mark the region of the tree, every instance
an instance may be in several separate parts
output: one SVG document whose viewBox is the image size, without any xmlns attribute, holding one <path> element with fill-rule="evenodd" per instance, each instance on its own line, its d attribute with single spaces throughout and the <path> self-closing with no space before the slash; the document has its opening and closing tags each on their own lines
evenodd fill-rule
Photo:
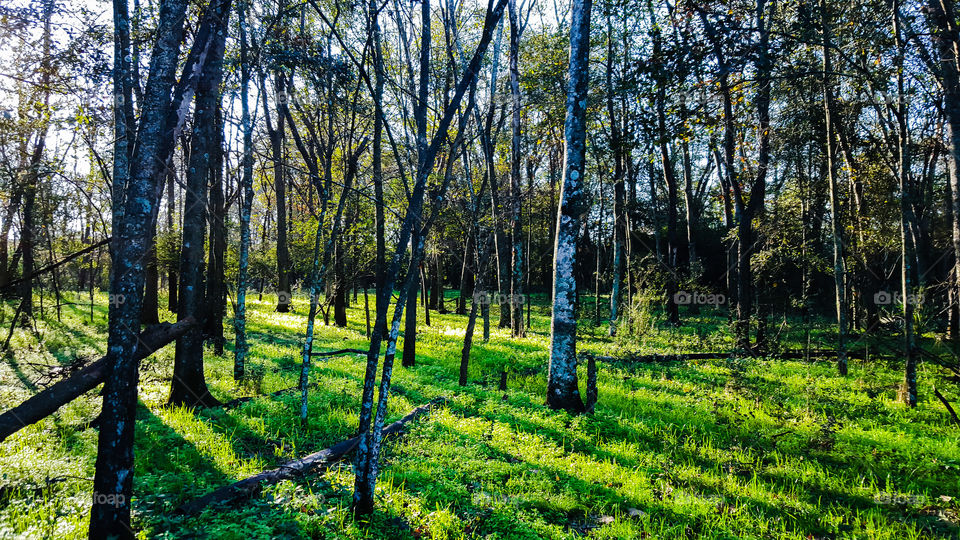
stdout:
<svg viewBox="0 0 960 540">
<path fill-rule="evenodd" d="M 129 525 L 133 474 L 133 442 L 134 438 L 138 363 L 134 355 L 138 345 L 137 336 L 140 325 L 141 302 L 145 279 L 143 260 L 149 247 L 153 211 L 157 201 L 157 185 L 161 177 L 162 147 L 170 134 L 166 122 L 172 105 L 171 94 L 180 51 L 186 2 L 179 0 L 166 0 L 160 4 L 157 36 L 150 62 L 150 71 L 144 92 L 143 112 L 137 126 L 138 145 L 128 162 L 125 149 L 114 156 L 115 163 L 113 173 L 114 186 L 124 185 L 122 203 L 115 210 L 114 268 L 110 288 L 109 332 L 107 357 L 112 369 L 104 384 L 103 399 L 93 491 L 101 495 L 92 506 L 89 530 L 91 538 L 134 537 Z M 125 94 L 129 96 L 129 67 L 126 63 L 129 19 L 126 0 L 115 0 L 114 5 L 114 24 L 116 39 L 114 78 L 115 107 L 123 108 Z"/>
<path fill-rule="evenodd" d="M 553 409 L 564 409 L 573 413 L 582 413 L 585 408 L 578 389 L 576 345 L 577 328 L 575 304 L 576 284 L 574 269 L 576 265 L 577 241 L 581 219 L 588 209 L 584 188 L 587 95 L 589 78 L 588 65 L 592 0 L 573 0 L 570 34 L 570 58 L 565 127 L 565 156 L 554 255 L 553 308 L 551 328 L 551 351 L 547 391 L 547 403 Z"/>
<path fill-rule="evenodd" d="M 234 379 L 240 381 L 244 376 L 248 345 L 246 335 L 246 298 L 249 276 L 249 256 L 251 237 L 250 229 L 251 211 L 254 196 L 253 187 L 253 125 L 250 117 L 249 100 L 250 71 L 247 42 L 247 0 L 238 0 L 238 18 L 240 49 L 240 72 L 241 126 L 243 142 L 241 162 L 240 197 L 240 237 L 236 300 L 234 319 L 235 340 L 234 355 Z"/>
<path fill-rule="evenodd" d="M 208 187 L 212 170 L 212 162 L 222 137 L 218 128 L 223 125 L 216 119 L 220 101 L 220 85 L 222 77 L 227 23 L 230 12 L 230 0 L 217 0 L 206 14 L 215 34 L 204 61 L 197 87 L 189 166 L 184 202 L 183 237 L 180 261 L 178 303 L 178 321 L 191 316 L 200 322 L 199 327 L 191 330 L 177 340 L 173 377 L 168 404 L 192 407 L 208 407 L 220 404 L 209 392 L 205 380 L 203 359 L 204 329 L 209 311 L 206 304 L 205 243 L 208 212 Z"/>
</svg>

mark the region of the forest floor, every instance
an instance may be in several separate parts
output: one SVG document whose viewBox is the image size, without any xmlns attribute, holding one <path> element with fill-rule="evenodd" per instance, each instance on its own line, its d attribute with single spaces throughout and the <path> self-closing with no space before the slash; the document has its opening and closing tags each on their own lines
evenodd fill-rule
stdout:
<svg viewBox="0 0 960 540">
<path fill-rule="evenodd" d="M 833 363 L 751 358 L 686 362 L 601 364 L 596 414 L 576 417 L 544 407 L 549 338 L 549 306 L 534 301 L 531 332 L 518 340 L 494 326 L 487 344 L 477 331 L 468 387 L 458 387 L 457 376 L 466 316 L 430 314 L 431 327 L 421 321 L 415 369 L 396 367 L 388 423 L 436 397 L 447 397 L 446 405 L 415 421 L 405 436 L 387 441 L 377 489 L 377 512 L 369 523 L 357 523 L 348 515 L 354 477 L 349 460 L 320 473 L 274 485 L 252 500 L 209 508 L 197 517 L 175 516 L 174 508 L 211 490 L 351 437 L 356 429 L 363 369 L 362 357 L 346 355 L 319 362 L 312 371 L 308 426 L 300 426 L 298 394 L 262 395 L 296 385 L 307 299 L 297 297 L 293 314 L 274 313 L 275 298 L 249 301 L 251 352 L 248 382 L 238 387 L 232 380 L 232 329 L 228 328 L 228 352 L 220 358 L 207 349 L 206 377 L 212 393 L 223 401 L 246 395 L 261 395 L 235 409 L 190 410 L 165 407 L 172 367 L 172 345 L 142 362 L 137 432 L 133 525 L 143 538 L 580 538 L 957 538 L 960 507 L 960 431 L 931 392 L 941 378 L 940 368 L 921 362 L 919 406 L 910 410 L 896 400 L 902 369 L 894 357 L 852 361 L 849 377 L 840 378 Z M 84 425 L 98 414 L 100 398 L 93 392 L 0 443 L 0 538 L 85 538 L 98 431 Z M 89 305 L 64 305 L 60 324 L 47 303 L 48 321 L 37 324 L 39 332 L 16 330 L 0 369 L 0 408 L 7 410 L 40 389 L 48 366 L 99 357 L 105 345 L 106 296 L 101 294 L 91 322 Z M 732 345 L 724 313 L 708 310 L 687 317 L 683 329 L 667 329 L 653 315 L 635 337 L 610 338 L 588 318 L 580 324 L 580 350 L 606 354 L 723 351 Z M 319 327 L 315 351 L 366 346 L 363 296 L 348 312 L 348 328 Z M 786 329 L 778 338 L 784 346 L 798 347 L 806 335 Z M 960 396 L 957 385 L 942 383 L 940 389 L 955 404 Z M 0 320 L 4 339 L 14 306 L 6 304 Z M 826 321 L 812 335 L 813 343 L 827 342 Z M 500 371 L 509 371 L 507 392 L 497 390 Z"/>
</svg>

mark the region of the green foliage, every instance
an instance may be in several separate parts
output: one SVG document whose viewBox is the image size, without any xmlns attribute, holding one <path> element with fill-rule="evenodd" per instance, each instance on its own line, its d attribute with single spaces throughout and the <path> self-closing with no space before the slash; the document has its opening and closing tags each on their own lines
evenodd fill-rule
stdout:
<svg viewBox="0 0 960 540">
<path fill-rule="evenodd" d="M 585 534 L 609 538 L 954 538 L 957 534 L 960 457 L 960 437 L 929 389 L 936 374 L 930 364 L 921 364 L 919 407 L 910 410 L 896 400 L 900 367 L 876 361 L 852 363 L 850 377 L 838 378 L 831 363 L 746 359 L 652 364 L 602 363 L 597 413 L 576 418 L 543 405 L 549 340 L 549 306 L 534 303 L 529 336 L 517 340 L 495 327 L 489 343 L 475 343 L 468 387 L 456 386 L 465 317 L 431 313 L 432 327 L 420 326 L 416 369 L 396 369 L 388 421 L 433 398 L 446 395 L 449 405 L 416 422 L 402 439 L 387 440 L 374 517 L 364 525 L 349 517 L 353 480 L 352 465 L 346 461 L 320 473 L 266 488 L 259 497 L 233 506 L 208 508 L 200 517 L 174 516 L 175 507 L 215 488 L 350 437 L 355 432 L 363 363 L 351 355 L 318 362 L 311 375 L 310 422 L 300 426 L 296 393 L 266 394 L 296 385 L 306 297 L 295 297 L 293 313 L 274 313 L 275 296 L 265 295 L 263 301 L 249 300 L 251 355 L 248 370 L 260 382 L 237 388 L 232 380 L 232 357 L 207 356 L 207 380 L 218 399 L 259 395 L 236 409 L 197 411 L 165 408 L 173 350 L 163 349 L 143 365 L 137 431 L 134 524 L 141 538 L 575 538 Z M 96 430 L 82 428 L 99 410 L 99 398 L 93 392 L 0 444 L 0 537 L 84 538 L 96 449 Z M 4 409 L 31 395 L 29 363 L 67 363 L 50 345 L 92 355 L 102 353 L 106 296 L 99 294 L 94 325 L 87 324 L 84 306 L 66 306 L 63 325 L 47 320 L 43 332 L 60 340 L 40 345 L 28 331 L 16 330 L 14 351 L 0 369 Z M 581 324 L 580 350 L 613 355 L 618 347 L 645 353 L 730 349 L 725 313 L 705 309 L 698 315 L 683 313 L 687 323 L 682 329 L 661 328 L 657 299 L 638 297 L 638 310 L 646 314 L 646 332 L 615 342 L 605 337 L 606 328 Z M 363 308 L 350 308 L 348 328 L 319 327 L 316 350 L 365 346 Z M 508 392 L 495 391 L 498 372 L 509 368 Z M 802 335 L 795 331 L 784 336 L 795 347 Z M 956 402 L 956 388 L 940 388 Z"/>
</svg>

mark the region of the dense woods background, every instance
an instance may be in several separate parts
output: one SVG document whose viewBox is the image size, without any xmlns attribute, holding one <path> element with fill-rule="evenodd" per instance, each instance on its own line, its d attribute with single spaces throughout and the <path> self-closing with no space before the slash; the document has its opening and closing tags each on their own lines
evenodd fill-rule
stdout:
<svg viewBox="0 0 960 540">
<path fill-rule="evenodd" d="M 12 391 L 0 421 L 6 456 L 16 456 L 58 409 L 83 396 L 87 467 L 76 493 L 93 493 L 89 537 L 173 534 L 185 523 L 156 524 L 153 513 L 196 514 L 209 503 L 235 500 L 219 491 L 228 478 L 197 483 L 188 496 L 135 513 L 141 475 L 149 473 L 141 451 L 145 414 L 221 414 L 264 397 L 282 399 L 284 423 L 269 438 L 307 437 L 273 457 L 300 457 L 330 446 L 331 453 L 310 458 L 327 464 L 353 453 L 349 501 L 337 503 L 362 523 L 383 508 L 384 439 L 432 408 L 480 383 L 494 403 L 518 390 L 547 404 L 546 418 L 566 418 L 559 440 L 581 412 L 617 417 L 618 383 L 655 375 L 714 381 L 691 362 L 714 361 L 739 393 L 770 358 L 788 380 L 794 367 L 847 393 L 880 379 L 896 416 L 897 447 L 936 469 L 904 492 L 939 498 L 940 521 L 903 521 L 881 509 L 869 537 L 956 534 L 956 399 L 960 370 L 960 23 L 953 2 L 836 1 L 549 0 L 369 0 L 258 0 L 65 2 L 17 0 L 0 4 L 0 334 L 7 364 L 2 383 Z M 676 520 L 631 501 L 591 503 L 598 514 L 564 515 L 565 531 L 610 530 L 612 536 L 670 531 Z M 5 533 L 39 535 L 38 515 L 12 510 L 26 483 L 16 475 L 0 487 Z M 862 526 L 816 507 L 817 525 L 785 517 L 774 536 L 836 534 Z M 350 396 L 339 432 L 327 423 L 338 383 L 326 379 L 337 362 L 348 362 Z M 747 536 L 758 531 L 732 518 L 677 526 L 692 537 L 720 530 Z M 834 437 L 843 403 L 819 407 L 812 437 Z M 456 380 L 441 391 L 411 390 L 409 378 L 427 368 Z M 256 480 L 269 485 L 317 467 L 308 458 Z M 926 423 L 932 451 L 898 423 Z M 229 476 L 236 481 L 286 460 L 268 459 Z M 391 401 L 395 376 L 401 381 L 402 411 Z M 353 535 L 344 518 L 324 530 Z M 628 459 L 594 448 L 585 452 L 599 459 Z M 877 482 L 879 469 L 867 468 L 859 483 Z M 772 387 L 753 387 L 756 408 Z M 50 534 L 79 535 L 86 522 Z M 193 507 L 183 505 L 212 490 L 213 498 Z M 387 421 L 422 405 L 394 427 Z M 821 464 L 839 475 L 845 461 Z M 666 414 L 655 406 L 628 414 Z M 44 497 L 55 498 L 47 475 Z"/>
</svg>

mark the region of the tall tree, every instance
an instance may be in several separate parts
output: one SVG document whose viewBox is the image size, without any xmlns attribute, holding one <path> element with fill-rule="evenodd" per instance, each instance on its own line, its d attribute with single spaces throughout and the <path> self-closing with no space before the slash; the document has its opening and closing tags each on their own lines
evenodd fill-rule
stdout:
<svg viewBox="0 0 960 540">
<path fill-rule="evenodd" d="M 203 354 L 205 320 L 209 312 L 205 304 L 206 281 L 204 260 L 208 210 L 208 186 L 210 179 L 212 158 L 221 140 L 215 115 L 219 108 L 227 23 L 230 12 L 230 0 L 219 0 L 217 4 L 212 4 L 208 16 L 215 21 L 215 35 L 205 57 L 196 91 L 196 102 L 191 139 L 191 147 L 184 201 L 182 243 L 180 256 L 178 321 L 191 317 L 201 323 L 177 339 L 173 375 L 168 404 L 191 407 L 216 405 L 220 402 L 210 394 L 205 381 Z"/>
<path fill-rule="evenodd" d="M 252 203 L 254 198 L 253 185 L 253 126 L 250 115 L 249 100 L 249 91 L 251 75 L 249 63 L 247 39 L 247 0 L 238 0 L 238 10 L 240 53 L 240 74 L 241 126 L 243 142 L 241 162 L 240 195 L 240 238 L 235 312 L 234 317 L 235 344 L 234 351 L 234 379 L 240 381 L 244 376 L 248 345 L 246 335 L 246 298 L 249 276 L 249 255 L 251 238 L 250 225 Z"/>
<path fill-rule="evenodd" d="M 830 196 L 831 232 L 834 261 L 834 278 L 836 290 L 836 311 L 838 327 L 837 362 L 839 372 L 842 376 L 847 374 L 847 311 L 846 270 L 844 256 L 841 217 L 834 146 L 835 142 L 834 125 L 835 110 L 832 85 L 832 76 L 833 72 L 832 61 L 830 15 L 827 0 L 820 0 L 823 65 L 823 100 L 826 140 L 825 148 L 827 164 L 826 165 Z"/>
<path fill-rule="evenodd" d="M 170 135 L 166 125 L 179 57 L 187 2 L 180 0 L 165 0 L 159 6 L 157 36 L 151 57 L 141 116 L 137 129 L 137 148 L 129 160 L 126 148 L 115 154 L 113 174 L 115 202 L 120 205 L 114 209 L 114 268 L 110 286 L 111 302 L 109 309 L 107 361 L 112 367 L 105 381 L 93 492 L 99 494 L 92 505 L 89 532 L 91 538 L 130 538 L 134 536 L 129 524 L 132 494 L 134 437 L 138 365 L 135 355 L 138 344 L 142 296 L 145 278 L 143 261 L 149 247 L 154 207 L 157 203 L 157 185 L 162 175 L 162 147 Z M 130 67 L 128 62 L 129 20 L 126 0 L 114 0 L 113 8 L 115 36 L 114 77 L 115 119 L 119 115 L 124 130 L 132 127 L 121 111 L 130 93 L 129 83 Z M 124 186 L 119 201 L 116 192 L 119 186 Z"/>
<path fill-rule="evenodd" d="M 511 140 L 510 209 L 512 257 L 509 308 L 511 312 L 510 323 L 514 337 L 525 335 L 525 330 L 522 310 L 524 293 L 523 282 L 524 261 L 521 210 L 522 206 L 521 185 L 521 163 L 523 159 L 521 147 L 521 105 L 519 61 L 520 42 L 523 28 L 517 6 L 517 0 L 510 0 L 508 6 L 508 16 L 510 24 L 509 69 L 510 75 L 512 136 Z"/>
<path fill-rule="evenodd" d="M 570 55 L 565 127 L 565 154 L 554 256 L 553 305 L 551 329 L 551 351 L 547 391 L 547 402 L 550 407 L 581 414 L 585 409 L 578 387 L 576 346 L 577 330 L 575 297 L 576 293 L 575 269 L 576 265 L 577 243 L 581 219 L 589 210 L 584 181 L 586 134 L 586 113 L 589 77 L 588 67 L 592 0 L 573 0 L 570 33 Z"/>
</svg>

